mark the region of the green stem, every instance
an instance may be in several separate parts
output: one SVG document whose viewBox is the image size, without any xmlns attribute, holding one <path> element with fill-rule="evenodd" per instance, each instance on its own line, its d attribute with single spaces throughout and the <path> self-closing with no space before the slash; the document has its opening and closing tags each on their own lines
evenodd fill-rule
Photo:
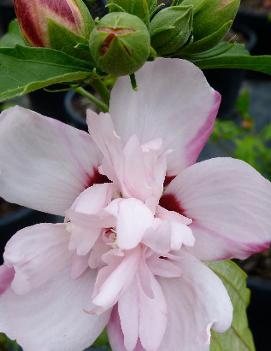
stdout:
<svg viewBox="0 0 271 351">
<path fill-rule="evenodd" d="M 74 87 L 73 89 L 79 94 L 85 97 L 90 101 L 96 105 L 102 112 L 108 112 L 109 108 L 107 104 L 97 98 L 92 94 L 85 90 L 84 88 L 80 87 Z"/>
<path fill-rule="evenodd" d="M 90 84 L 91 84 L 92 87 L 99 93 L 101 97 L 107 105 L 109 105 L 110 95 L 109 91 L 106 86 L 103 82 L 103 81 L 98 78 L 97 79 L 93 79 Z"/>
</svg>

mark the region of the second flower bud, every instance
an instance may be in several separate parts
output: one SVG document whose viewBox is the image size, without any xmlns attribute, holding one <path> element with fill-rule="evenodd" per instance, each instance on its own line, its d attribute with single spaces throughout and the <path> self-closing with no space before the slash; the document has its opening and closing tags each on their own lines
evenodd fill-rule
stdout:
<svg viewBox="0 0 271 351">
<path fill-rule="evenodd" d="M 93 30 L 90 36 L 90 50 L 93 58 L 98 68 L 107 73 L 118 76 L 132 74 L 142 66 L 148 58 L 150 53 L 150 34 L 145 24 L 136 16 L 123 12 L 112 12 L 101 19 Z"/>
</svg>

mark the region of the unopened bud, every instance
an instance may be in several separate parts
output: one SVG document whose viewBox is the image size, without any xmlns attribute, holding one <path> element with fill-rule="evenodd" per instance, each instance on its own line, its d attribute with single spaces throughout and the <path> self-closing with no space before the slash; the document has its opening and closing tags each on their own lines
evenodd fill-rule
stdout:
<svg viewBox="0 0 271 351">
<path fill-rule="evenodd" d="M 184 0 L 181 5 L 193 5 L 193 12 L 194 16 L 193 25 L 193 42 L 185 49 L 185 53 L 195 53 L 207 50 L 218 44 L 225 36 L 231 27 L 240 5 L 240 0 Z"/>
<path fill-rule="evenodd" d="M 104 72 L 118 76 L 131 74 L 140 68 L 145 62 L 148 59 L 150 51 L 150 36 L 146 26 L 138 17 L 122 12 L 114 12 L 107 15 L 101 19 L 93 30 L 90 36 L 90 49 L 93 59 L 98 67 Z"/>
<path fill-rule="evenodd" d="M 32 45 L 38 47 L 47 47 L 56 49 L 71 53 L 81 44 L 87 45 L 89 36 L 91 31 L 94 26 L 94 22 L 86 6 L 82 0 L 15 0 L 15 9 L 21 30 L 27 41 Z"/>
<path fill-rule="evenodd" d="M 186 44 L 190 37 L 192 32 L 193 16 L 193 6 L 181 6 L 173 6 L 162 10 L 155 16 L 151 22 L 150 26 L 151 38 L 152 47 L 156 50 L 159 55 L 164 56 L 176 53 L 179 50 Z"/>
</svg>

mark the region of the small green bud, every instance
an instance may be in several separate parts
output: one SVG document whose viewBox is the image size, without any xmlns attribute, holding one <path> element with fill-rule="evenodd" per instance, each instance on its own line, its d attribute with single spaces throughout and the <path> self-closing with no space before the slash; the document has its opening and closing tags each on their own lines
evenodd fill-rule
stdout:
<svg viewBox="0 0 271 351">
<path fill-rule="evenodd" d="M 225 36 L 231 27 L 240 5 L 240 0 L 184 0 L 181 5 L 193 5 L 194 18 L 193 23 L 193 42 L 185 48 L 185 53 L 196 53 L 210 49 L 219 43 Z"/>
<path fill-rule="evenodd" d="M 188 41 L 192 33 L 193 17 L 193 6 L 173 6 L 162 10 L 155 16 L 151 22 L 150 26 L 151 38 L 152 47 L 156 50 L 159 55 L 164 56 L 172 55 L 181 49 Z"/>
<path fill-rule="evenodd" d="M 101 19 L 93 30 L 90 36 L 90 51 L 97 66 L 104 72 L 118 76 L 132 74 L 142 66 L 148 58 L 150 53 L 150 35 L 146 26 L 138 17 L 122 12 L 114 12 L 107 15 Z"/>
</svg>

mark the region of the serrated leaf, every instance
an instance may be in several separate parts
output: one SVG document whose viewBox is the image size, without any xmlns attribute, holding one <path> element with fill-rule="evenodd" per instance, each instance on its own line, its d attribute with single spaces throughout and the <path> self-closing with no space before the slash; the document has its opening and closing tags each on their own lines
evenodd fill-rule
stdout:
<svg viewBox="0 0 271 351">
<path fill-rule="evenodd" d="M 214 262 L 207 264 L 220 278 L 223 282 L 230 296 L 234 309 L 234 313 L 232 326 L 225 334 L 219 334 L 212 331 L 211 347 L 210 351 L 255 351 L 252 335 L 249 329 L 246 311 L 250 298 L 250 292 L 246 285 L 246 275 L 236 264 L 231 261 L 225 261 L 221 262 Z"/>
<path fill-rule="evenodd" d="M 91 75 L 91 67 L 88 62 L 80 60 L 59 51 L 45 48 L 34 48 L 17 46 L 14 48 L 0 48 L 0 101 L 4 101 L 11 98 L 18 96 L 58 83 L 62 83 L 73 82 L 86 79 Z"/>
</svg>

